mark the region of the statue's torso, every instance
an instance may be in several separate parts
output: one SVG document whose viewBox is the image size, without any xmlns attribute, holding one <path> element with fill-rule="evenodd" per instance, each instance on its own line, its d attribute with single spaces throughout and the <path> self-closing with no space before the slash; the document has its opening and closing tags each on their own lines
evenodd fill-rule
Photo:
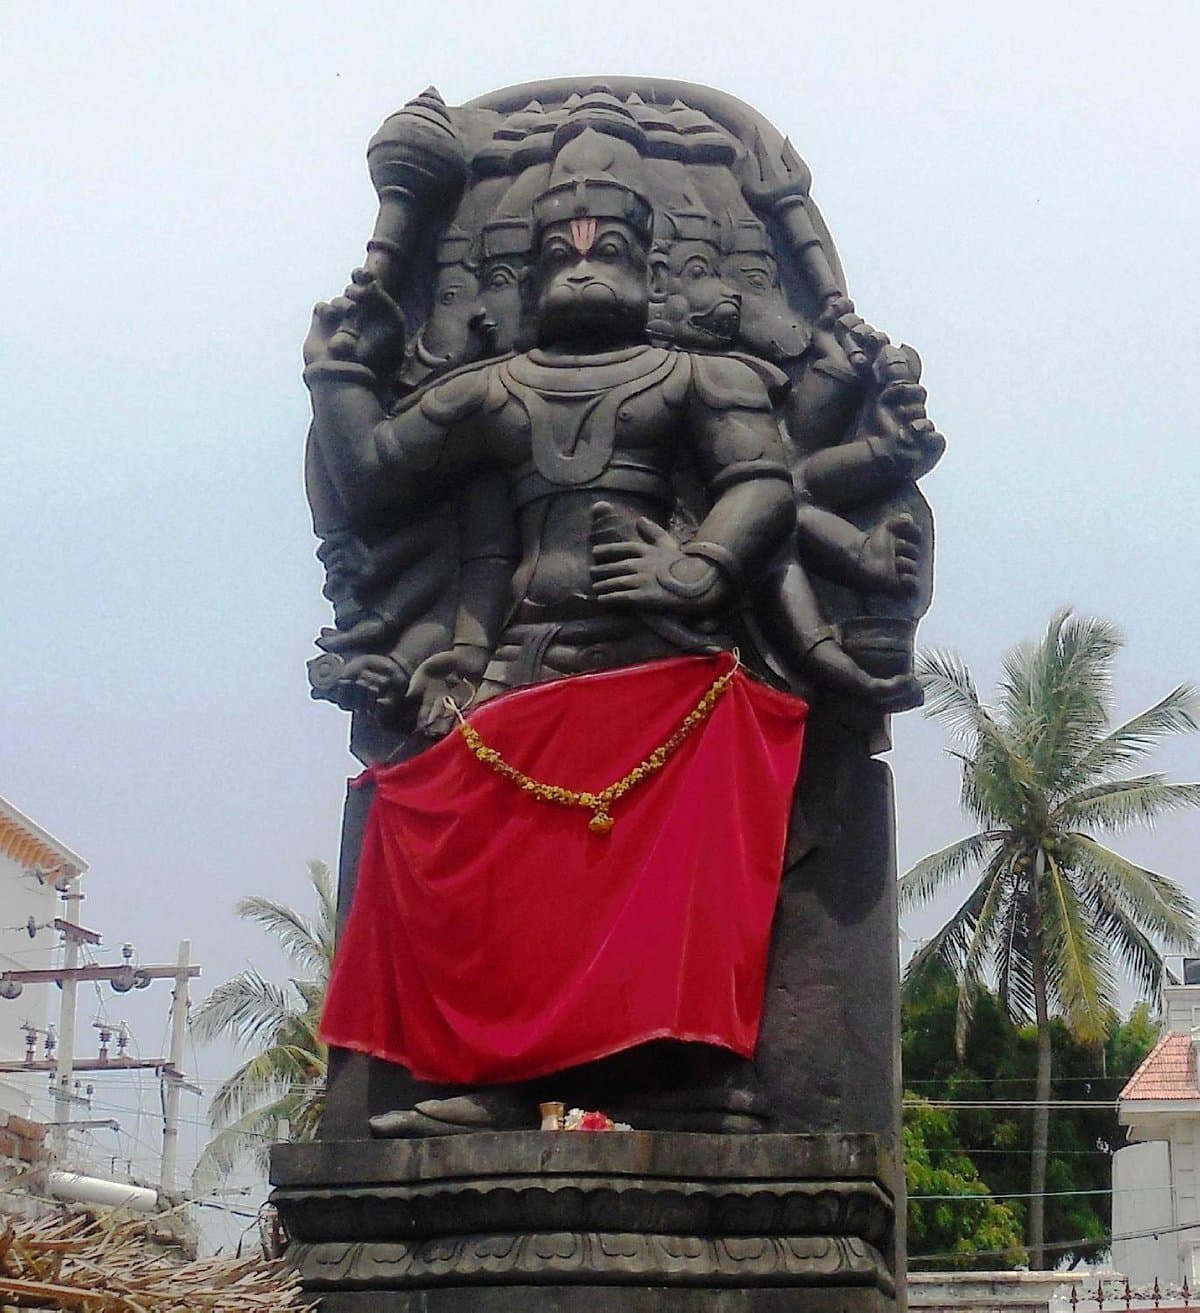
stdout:
<svg viewBox="0 0 1200 1313">
<path fill-rule="evenodd" d="M 490 457 L 505 469 L 522 536 L 523 560 L 513 583 L 517 619 L 577 619 L 600 610 L 591 590 L 589 537 L 596 503 L 612 505 L 628 530 L 643 515 L 665 525 L 670 516 L 670 474 L 678 453 L 683 403 L 688 392 L 688 358 L 680 353 L 642 346 L 597 356 L 556 358 L 536 350 L 495 366 L 506 396 L 501 406 L 484 421 Z"/>
</svg>

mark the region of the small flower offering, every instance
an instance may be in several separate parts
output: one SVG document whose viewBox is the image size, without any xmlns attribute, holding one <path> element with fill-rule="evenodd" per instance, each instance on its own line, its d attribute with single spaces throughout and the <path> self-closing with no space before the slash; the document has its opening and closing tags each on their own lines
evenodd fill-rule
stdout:
<svg viewBox="0 0 1200 1313">
<path fill-rule="evenodd" d="M 628 1130 L 632 1129 L 628 1124 L 614 1122 L 606 1113 L 596 1110 L 585 1110 L 574 1108 L 567 1112 L 562 1124 L 562 1129 L 569 1131 L 599 1131 Z"/>
</svg>

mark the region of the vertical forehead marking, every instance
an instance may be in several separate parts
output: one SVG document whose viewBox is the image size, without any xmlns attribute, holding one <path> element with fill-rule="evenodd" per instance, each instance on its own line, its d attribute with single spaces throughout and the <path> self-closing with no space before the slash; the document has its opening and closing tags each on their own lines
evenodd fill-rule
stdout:
<svg viewBox="0 0 1200 1313">
<path fill-rule="evenodd" d="M 587 255 L 594 244 L 598 225 L 597 219 L 585 217 L 572 219 L 570 223 L 570 229 L 571 241 L 574 248 L 580 255 Z"/>
</svg>

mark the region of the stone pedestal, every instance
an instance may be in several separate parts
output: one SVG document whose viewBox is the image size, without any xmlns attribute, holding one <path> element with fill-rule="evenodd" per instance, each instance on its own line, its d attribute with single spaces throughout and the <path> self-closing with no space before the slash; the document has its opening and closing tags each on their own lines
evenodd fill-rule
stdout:
<svg viewBox="0 0 1200 1313">
<path fill-rule="evenodd" d="M 306 1291 L 321 1296 L 323 1313 L 618 1313 L 666 1310 L 683 1313 L 774 1313 L 802 1308 L 808 1313 L 885 1313 L 896 1305 L 895 1210 L 896 1144 L 890 1136 L 855 1134 L 729 1136 L 663 1132 L 549 1133 L 531 1131 L 473 1134 L 428 1141 L 335 1141 L 276 1147 L 272 1159 L 273 1198 L 286 1224 Z"/>
<path fill-rule="evenodd" d="M 307 1291 L 320 1296 L 323 1313 L 659 1313 L 887 1313 L 903 1304 L 903 1177 L 896 1151 L 899 1123 L 897 948 L 891 783 L 886 765 L 871 757 L 863 738 L 818 713 L 813 718 L 775 924 L 757 1067 L 774 1134 L 722 1135 L 641 1131 L 585 1134 L 512 1131 L 409 1142 L 366 1139 L 368 1116 L 455 1091 L 423 1085 L 398 1066 L 334 1049 L 320 1143 L 275 1147 L 271 1175 Z M 348 794 L 341 865 L 340 910 L 344 917 L 352 898 L 369 788 Z M 531 1117 L 540 1098 L 571 1098 L 553 1081 L 542 1094 L 530 1093 Z"/>
</svg>

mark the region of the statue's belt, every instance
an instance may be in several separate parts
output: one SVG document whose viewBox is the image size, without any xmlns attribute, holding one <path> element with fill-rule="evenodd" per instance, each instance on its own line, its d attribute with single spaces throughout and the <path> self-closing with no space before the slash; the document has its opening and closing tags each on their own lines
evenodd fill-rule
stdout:
<svg viewBox="0 0 1200 1313">
<path fill-rule="evenodd" d="M 653 499 L 670 506 L 674 500 L 670 481 L 661 471 L 642 464 L 614 460 L 595 478 L 583 484 L 556 483 L 548 479 L 529 463 L 521 466 L 510 477 L 509 485 L 513 506 L 518 509 L 540 499 L 569 492 L 586 492 L 597 491 L 630 493 Z"/>
</svg>

